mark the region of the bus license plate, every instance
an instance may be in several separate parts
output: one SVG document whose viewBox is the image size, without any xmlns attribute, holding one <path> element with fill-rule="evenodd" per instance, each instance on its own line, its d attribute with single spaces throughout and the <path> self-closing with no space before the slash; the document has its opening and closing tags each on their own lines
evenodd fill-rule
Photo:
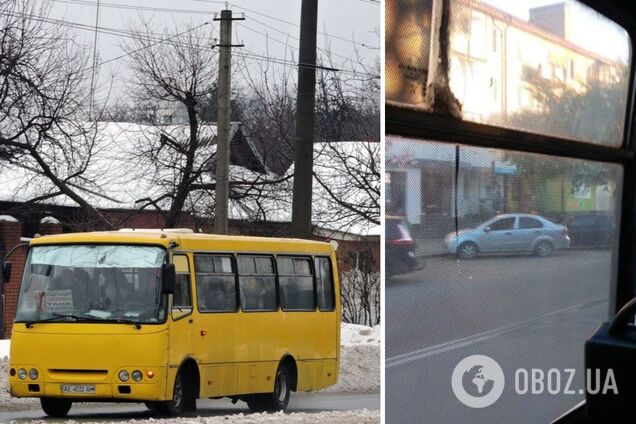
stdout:
<svg viewBox="0 0 636 424">
<path fill-rule="evenodd" d="M 95 385 L 61 385 L 61 389 L 62 393 L 87 394 L 94 394 L 95 392 Z"/>
</svg>

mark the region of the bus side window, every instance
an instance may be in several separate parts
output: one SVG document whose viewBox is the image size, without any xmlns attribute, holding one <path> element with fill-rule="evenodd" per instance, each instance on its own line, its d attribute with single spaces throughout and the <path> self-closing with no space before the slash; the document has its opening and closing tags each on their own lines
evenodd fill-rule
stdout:
<svg viewBox="0 0 636 424">
<path fill-rule="evenodd" d="M 173 295 L 172 315 L 174 319 L 178 319 L 192 312 L 192 300 L 190 284 L 190 276 L 188 259 L 186 255 L 173 255 L 173 261 L 177 273 L 176 276 L 176 282 L 175 291 Z"/>
<path fill-rule="evenodd" d="M 288 257 L 280 256 L 277 259 L 281 306 L 283 310 L 306 311 L 313 311 L 315 308 L 313 277 L 311 269 L 311 260 L 307 258 Z"/>
<path fill-rule="evenodd" d="M 237 310 L 236 291 L 236 278 L 232 258 L 231 256 L 211 255 L 195 255 L 195 267 L 197 280 L 198 308 L 200 312 L 224 312 Z"/>
<path fill-rule="evenodd" d="M 334 287 L 330 259 L 326 257 L 315 257 L 316 277 L 316 287 L 318 306 L 321 311 L 331 311 L 335 309 L 334 294 Z"/>
<path fill-rule="evenodd" d="M 274 311 L 278 309 L 276 290 L 276 275 L 274 269 L 273 258 L 268 256 L 255 256 L 239 255 L 238 258 L 239 283 L 241 306 L 244 311 Z"/>
<path fill-rule="evenodd" d="M 173 299 L 173 308 L 191 308 L 192 306 L 190 288 L 190 279 L 188 274 L 176 274 L 176 284 L 175 291 Z"/>
</svg>

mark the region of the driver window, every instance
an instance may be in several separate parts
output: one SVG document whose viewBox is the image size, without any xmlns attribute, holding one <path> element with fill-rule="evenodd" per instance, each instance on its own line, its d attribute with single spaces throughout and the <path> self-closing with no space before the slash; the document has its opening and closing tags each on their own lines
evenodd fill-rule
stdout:
<svg viewBox="0 0 636 424">
<path fill-rule="evenodd" d="M 190 314 L 192 311 L 192 305 L 190 283 L 190 275 L 188 259 L 186 255 L 173 255 L 173 262 L 175 266 L 176 276 L 176 283 L 172 306 L 172 316 L 174 320 L 178 319 Z"/>
<path fill-rule="evenodd" d="M 489 226 L 491 231 L 495 231 L 512 230 L 514 226 L 514 222 L 515 218 L 513 217 L 511 218 L 505 218 L 498 220 L 494 222 Z"/>
</svg>

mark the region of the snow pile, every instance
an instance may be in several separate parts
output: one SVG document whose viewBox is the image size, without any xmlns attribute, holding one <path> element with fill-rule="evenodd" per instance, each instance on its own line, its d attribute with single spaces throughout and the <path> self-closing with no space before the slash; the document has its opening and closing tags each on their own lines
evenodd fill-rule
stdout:
<svg viewBox="0 0 636 424">
<path fill-rule="evenodd" d="M 7 359 L 9 358 L 10 346 L 10 340 L 8 339 L 4 339 L 0 340 L 0 360 Z"/>
<path fill-rule="evenodd" d="M 341 326 L 341 346 L 370 345 L 380 345 L 380 326 L 370 327 L 361 325 L 342 323 Z"/>
<path fill-rule="evenodd" d="M 343 394 L 356 393 L 373 393 L 380 392 L 380 326 L 370 327 L 352 324 L 342 323 L 341 328 L 340 372 L 337 384 L 321 391 L 321 393 L 339 393 Z"/>
</svg>

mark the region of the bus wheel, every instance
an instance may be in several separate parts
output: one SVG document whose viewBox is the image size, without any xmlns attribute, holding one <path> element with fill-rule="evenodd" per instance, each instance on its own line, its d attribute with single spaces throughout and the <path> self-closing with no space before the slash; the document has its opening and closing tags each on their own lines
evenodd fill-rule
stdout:
<svg viewBox="0 0 636 424">
<path fill-rule="evenodd" d="M 73 402 L 67 399 L 51 398 L 44 397 L 40 398 L 41 406 L 43 410 L 48 416 L 55 417 L 65 417 L 71 408 Z"/>
<path fill-rule="evenodd" d="M 289 369 L 286 365 L 281 364 L 277 371 L 274 386 L 274 391 L 271 393 L 250 395 L 246 401 L 251 412 L 274 412 L 286 409 L 289 402 L 291 391 L 291 381 Z"/>
<path fill-rule="evenodd" d="M 157 402 L 155 405 L 156 411 L 163 415 L 176 416 L 181 414 L 184 408 L 184 399 L 186 391 L 184 387 L 183 376 L 182 370 L 178 372 L 175 380 L 172 400 Z"/>
</svg>

